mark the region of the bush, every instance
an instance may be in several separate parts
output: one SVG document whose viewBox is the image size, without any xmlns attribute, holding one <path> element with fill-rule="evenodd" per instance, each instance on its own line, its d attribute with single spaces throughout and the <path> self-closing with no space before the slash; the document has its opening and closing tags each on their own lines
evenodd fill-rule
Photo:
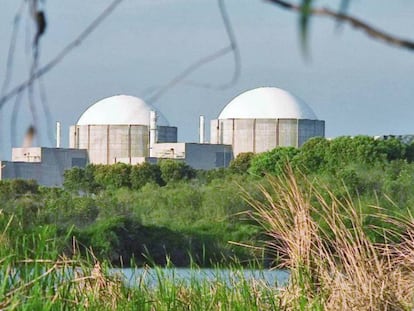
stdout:
<svg viewBox="0 0 414 311">
<path fill-rule="evenodd" d="M 295 156 L 299 153 L 299 149 L 292 147 L 277 147 L 270 151 L 261 153 L 254 156 L 251 162 L 251 166 L 249 171 L 253 174 L 257 176 L 262 176 L 267 173 L 274 174 L 281 174 L 284 170 L 287 164 L 291 162 Z"/>
<path fill-rule="evenodd" d="M 9 180 L 0 180 L 0 197 L 6 199 L 10 199 L 26 195 L 33 195 L 39 193 L 39 186 L 36 181 L 32 180 L 14 179 Z"/>
<path fill-rule="evenodd" d="M 185 163 L 180 161 L 166 159 L 160 161 L 159 164 L 162 178 L 166 183 L 171 182 L 183 180 L 188 180 L 193 178 L 197 175 L 194 169 Z"/>
<path fill-rule="evenodd" d="M 247 153 L 242 153 L 238 154 L 236 158 L 231 161 L 229 167 L 230 170 L 235 173 L 242 174 L 247 173 L 249 169 L 251 166 L 252 159 L 254 158 L 255 154 L 252 152 L 245 152 Z"/>
<path fill-rule="evenodd" d="M 118 163 L 111 165 L 96 165 L 95 168 L 95 175 L 94 173 L 95 180 L 99 185 L 105 188 L 112 188 L 130 187 L 130 177 L 131 165 L 126 164 L 122 163 Z"/>
<path fill-rule="evenodd" d="M 160 167 L 157 165 L 144 162 L 144 163 L 136 165 L 131 168 L 130 179 L 131 187 L 134 189 L 138 189 L 142 188 L 145 184 L 150 183 L 154 183 L 163 186 L 165 181 L 163 181 Z"/>
</svg>

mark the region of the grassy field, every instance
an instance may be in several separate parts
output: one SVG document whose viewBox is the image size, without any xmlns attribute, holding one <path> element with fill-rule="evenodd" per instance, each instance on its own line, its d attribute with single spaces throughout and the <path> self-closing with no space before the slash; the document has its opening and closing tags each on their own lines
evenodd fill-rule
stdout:
<svg viewBox="0 0 414 311">
<path fill-rule="evenodd" d="M 49 232 L 40 231 L 17 241 L 9 238 L 8 225 L 13 219 L 2 219 L 4 229 L 0 236 L 0 276 L 0 309 L 5 310 L 205 310 L 411 310 L 414 306 L 414 220 L 410 217 L 390 217 L 379 207 L 373 205 L 370 210 L 376 213 L 365 214 L 366 208 L 345 197 L 338 198 L 325 187 L 313 183 L 302 177 L 296 178 L 292 174 L 282 178 L 270 178 L 267 186 L 262 189 L 267 201 L 258 201 L 246 194 L 246 199 L 255 210 L 253 216 L 263 227 L 271 239 L 268 246 L 278 258 L 279 266 L 290 270 L 290 280 L 283 289 L 262 282 L 239 278 L 229 282 L 219 277 L 213 280 L 201 280 L 194 278 L 187 281 L 165 277 L 161 269 L 157 273 L 158 282 L 155 286 L 143 275 L 134 287 L 128 287 L 122 279 L 109 273 L 109 266 L 104 262 L 100 262 L 90 253 L 80 256 L 75 242 L 72 258 L 64 257 L 58 253 Z M 365 231 L 367 219 L 371 219 L 375 230 L 383 237 L 381 242 L 373 241 Z M 238 268 L 233 268 L 236 275 Z"/>
</svg>

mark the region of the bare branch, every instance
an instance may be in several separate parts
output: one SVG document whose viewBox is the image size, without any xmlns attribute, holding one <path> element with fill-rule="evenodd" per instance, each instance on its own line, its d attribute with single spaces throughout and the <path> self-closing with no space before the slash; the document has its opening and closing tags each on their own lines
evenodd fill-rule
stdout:
<svg viewBox="0 0 414 311">
<path fill-rule="evenodd" d="M 193 82 L 189 83 L 196 86 L 208 88 L 225 89 L 235 84 L 239 77 L 241 64 L 240 55 L 234 33 L 224 5 L 224 0 L 218 0 L 218 4 L 230 43 L 227 47 L 222 48 L 204 57 L 203 57 L 191 64 L 162 87 L 146 100 L 151 103 L 157 100 L 172 88 L 183 81 L 189 75 L 201 67 L 229 53 L 233 52 L 235 65 L 235 68 L 232 79 L 227 83 L 219 86 L 215 86 L 208 84 L 201 84 Z"/>
<path fill-rule="evenodd" d="M 18 32 L 21 20 L 22 13 L 26 3 L 26 0 L 22 0 L 21 4 L 14 18 L 13 27 L 12 33 L 9 45 L 7 58 L 6 69 L 5 73 L 4 78 L 0 92 L 0 99 L 5 94 L 8 87 L 12 79 L 13 68 L 13 64 Z M 3 127 L 4 123 L 1 112 L 0 115 L 0 140 L 2 140 L 3 131 Z M 2 146 L 0 146 L 0 156 L 2 152 Z"/>
<path fill-rule="evenodd" d="M 72 50 L 78 46 L 109 16 L 112 12 L 123 0 L 114 0 L 87 28 L 81 32 L 79 36 L 74 40 L 70 43 L 48 63 L 39 69 L 32 73 L 30 77 L 24 82 L 17 86 L 0 98 L 0 110 L 6 102 L 24 90 L 31 85 L 34 81 L 48 72 L 63 60 Z"/>
<path fill-rule="evenodd" d="M 23 0 L 14 18 L 13 27 L 13 29 L 9 45 L 7 60 L 6 71 L 0 94 L 0 97 L 4 95 L 12 78 L 13 57 L 14 55 L 16 44 L 17 38 L 17 34 L 19 29 L 22 12 L 26 1 L 24 0 Z"/>
<path fill-rule="evenodd" d="M 369 36 L 373 38 L 387 43 L 397 47 L 405 48 L 409 50 L 414 50 L 414 41 L 406 40 L 395 36 L 378 29 L 357 18 L 344 13 L 339 13 L 331 10 L 327 8 L 312 8 L 308 11 L 310 15 L 331 17 L 339 21 L 345 22 L 358 29 L 364 32 Z M 301 6 L 282 0 L 265 0 L 277 5 L 285 9 L 292 10 L 292 11 L 301 12 Z"/>
<path fill-rule="evenodd" d="M 232 50 L 231 47 L 225 47 L 213 53 L 202 58 L 190 65 L 184 70 L 174 78 L 165 85 L 158 90 L 154 95 L 150 96 L 147 100 L 148 102 L 152 103 L 157 100 L 163 95 L 170 89 L 185 79 L 189 75 L 202 66 L 215 60 L 222 56 L 227 54 Z"/>
<path fill-rule="evenodd" d="M 236 83 L 240 76 L 241 70 L 241 60 L 240 53 L 238 45 L 235 34 L 224 3 L 224 0 L 219 0 L 218 3 L 220 11 L 225 28 L 230 44 L 231 50 L 233 55 L 234 61 L 234 69 L 232 78 L 229 82 L 219 85 L 214 85 L 210 83 L 199 83 L 192 81 L 185 82 L 188 84 L 193 86 L 211 89 L 215 89 L 222 90 L 228 88 L 232 86 Z"/>
</svg>

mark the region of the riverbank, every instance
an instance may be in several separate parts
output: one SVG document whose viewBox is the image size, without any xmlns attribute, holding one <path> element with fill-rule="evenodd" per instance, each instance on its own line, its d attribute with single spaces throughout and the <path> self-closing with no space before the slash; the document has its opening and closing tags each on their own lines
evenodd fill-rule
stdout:
<svg viewBox="0 0 414 311">
<path fill-rule="evenodd" d="M 199 277 L 200 268 L 195 266 L 183 277 L 178 276 L 177 270 L 143 268 L 138 276 L 130 276 L 131 283 L 125 281 L 125 277 L 115 273 L 108 262 L 100 262 L 92 252 L 77 253 L 75 246 L 72 258 L 66 258 L 57 252 L 47 232 L 24 238 L 15 250 L 25 250 L 24 254 L 13 253 L 13 248 L 0 248 L 1 263 L 0 268 L 0 308 L 10 310 L 184 310 L 394 310 L 411 310 L 414 306 L 414 219 L 405 217 L 391 217 L 383 213 L 379 206 L 377 214 L 364 215 L 364 210 L 350 200 L 335 196 L 328 188 L 315 188 L 313 183 L 291 174 L 281 178 L 269 178 L 269 187 L 262 189 L 266 202 L 258 201 L 251 197 L 245 198 L 255 210 L 253 216 L 271 238 L 269 246 L 280 256 L 278 265 L 289 268 L 289 277 L 282 287 L 276 282 L 267 280 L 263 271 L 259 271 L 257 277 L 250 277 L 242 268 L 234 266 L 227 271 L 227 275 L 216 273 L 203 278 Z M 376 224 L 381 223 L 382 240 L 378 242 L 372 240 L 364 230 L 364 220 L 367 216 L 377 218 Z M 7 225 L 0 239 L 7 246 Z"/>
<path fill-rule="evenodd" d="M 310 141 L 299 150 L 279 148 L 267 153 L 240 157 L 233 168 L 199 173 L 197 178 L 171 181 L 162 185 L 149 182 L 136 189 L 118 182 L 132 181 L 125 165 L 89 167 L 82 171 L 71 170 L 73 187 L 78 172 L 85 185 L 96 185 L 92 190 L 43 188 L 27 181 L 0 181 L 0 277 L 0 309 L 31 310 L 81 309 L 120 310 L 307 310 L 412 310 L 414 306 L 414 200 L 414 182 L 413 145 L 405 146 L 391 140 L 386 143 L 361 137 L 357 138 L 341 138 L 330 141 L 319 139 Z M 236 275 L 242 267 L 257 268 L 266 264 L 290 270 L 290 277 L 282 291 L 279 286 L 241 277 L 230 282 L 221 277 L 202 280 L 192 277 L 185 281 L 156 272 L 157 285 L 150 284 L 148 279 L 137 279 L 138 287 L 132 287 L 110 272 L 115 265 L 138 267 L 164 265 L 168 267 L 178 266 L 230 268 Z M 158 168 L 136 166 L 134 171 Z"/>
<path fill-rule="evenodd" d="M 229 270 L 224 274 L 218 272 L 206 275 L 200 278 L 200 269 L 187 270 L 188 276 L 178 275 L 176 270 L 154 269 L 142 270 L 138 278 L 134 279 L 132 284 L 106 266 L 96 263 L 92 266 L 85 262 L 75 262 L 71 260 L 45 261 L 23 261 L 19 265 L 19 273 L 1 282 L 0 295 L 1 299 L 0 308 L 6 310 L 201 310 L 279 310 L 277 297 L 279 290 L 274 282 L 269 283 L 260 277 L 264 272 L 256 271 L 254 277 L 247 272 L 236 269 Z M 2 265 L 1 272 L 7 272 Z M 26 273 L 30 269 L 30 277 Z"/>
</svg>

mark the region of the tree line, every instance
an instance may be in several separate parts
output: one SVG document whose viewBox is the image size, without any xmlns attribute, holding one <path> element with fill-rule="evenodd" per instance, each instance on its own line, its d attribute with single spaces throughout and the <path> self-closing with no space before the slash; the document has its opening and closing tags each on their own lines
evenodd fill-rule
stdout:
<svg viewBox="0 0 414 311">
<path fill-rule="evenodd" d="M 16 180 L 0 181 L 1 223 L 9 228 L 7 242 L 10 247 L 24 237 L 47 233 L 61 252 L 70 253 L 75 239 L 80 249 L 92 249 L 97 257 L 110 260 L 114 264 L 120 265 L 152 263 L 163 264 L 169 258 L 175 265 L 186 266 L 193 262 L 206 267 L 214 263 L 228 263 L 236 258 L 240 261 L 247 262 L 256 260 L 262 264 L 269 264 L 276 257 L 266 252 L 236 245 L 243 244 L 256 246 L 265 245 L 267 238 L 255 220 L 253 210 L 246 199 L 246 193 L 257 202 L 266 202 L 261 190 L 270 188 L 269 178 L 276 178 L 290 172 L 308 180 L 329 200 L 329 193 L 333 193 L 340 198 L 357 202 L 366 216 L 363 220 L 368 235 L 374 240 L 380 240 L 381 236 L 374 226 L 385 226 L 378 217 L 371 216 L 381 207 L 381 213 L 390 216 L 397 215 L 408 215 L 414 211 L 414 159 L 413 144 L 408 144 L 394 138 L 382 140 L 364 136 L 331 139 L 312 138 L 300 148 L 280 147 L 260 154 L 246 153 L 240 154 L 233 160 L 228 168 L 205 171 L 195 170 L 184 163 L 171 160 L 163 160 L 156 164 L 144 163 L 136 165 L 119 164 L 111 165 L 88 165 L 85 169 L 74 168 L 65 172 L 64 188 L 50 188 L 39 186 L 33 181 Z M 324 227 L 324 220 L 320 219 L 320 226 Z"/>
</svg>

